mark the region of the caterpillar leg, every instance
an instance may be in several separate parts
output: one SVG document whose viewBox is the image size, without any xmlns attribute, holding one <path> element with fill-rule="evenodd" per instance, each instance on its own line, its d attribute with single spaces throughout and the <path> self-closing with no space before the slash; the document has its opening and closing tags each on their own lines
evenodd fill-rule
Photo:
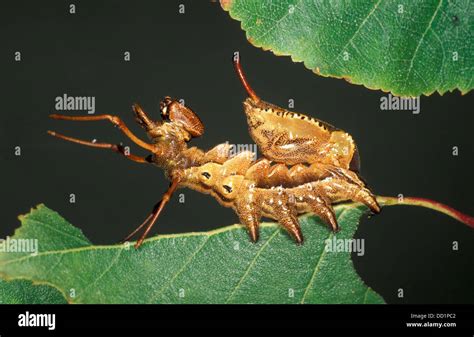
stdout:
<svg viewBox="0 0 474 337">
<path fill-rule="evenodd" d="M 299 223 L 295 213 L 282 209 L 278 209 L 276 212 L 277 220 L 289 233 L 293 238 L 297 244 L 303 244 L 303 237 Z"/>
<path fill-rule="evenodd" d="M 374 195 L 367 189 L 362 189 L 364 190 L 359 190 L 354 197 L 354 200 L 361 202 L 371 209 L 372 212 L 376 214 L 380 213 L 380 207 Z"/>
<path fill-rule="evenodd" d="M 236 200 L 234 209 L 239 217 L 241 223 L 246 227 L 249 234 L 250 238 L 254 243 L 258 241 L 259 235 L 259 229 L 260 219 L 262 216 L 262 212 L 260 204 L 260 199 L 254 189 L 249 189 L 244 195 Z"/>
<path fill-rule="evenodd" d="M 313 213 L 319 216 L 325 223 L 330 225 L 333 231 L 335 232 L 339 231 L 339 227 L 337 221 L 334 211 L 329 201 L 322 197 L 318 196 L 308 195 L 305 200 L 311 209 Z"/>
<path fill-rule="evenodd" d="M 249 236 L 252 242 L 257 242 L 259 238 L 259 225 L 261 216 L 260 207 L 257 203 L 253 202 L 247 202 L 250 200 L 244 200 L 236 204 L 235 210 L 238 216 L 241 223 L 246 226 Z"/>
<path fill-rule="evenodd" d="M 290 202 L 290 199 L 286 193 L 282 193 L 275 197 L 272 203 L 273 207 L 273 214 L 276 219 L 288 232 L 293 238 L 297 244 L 303 244 L 303 237 L 299 223 L 297 217 L 297 212 L 294 203 Z M 272 199 L 269 200 L 272 201 Z"/>
<path fill-rule="evenodd" d="M 315 189 L 324 195 L 328 196 L 331 201 L 334 202 L 349 200 L 356 202 L 360 202 L 366 205 L 372 212 L 376 213 L 380 213 L 380 207 L 377 202 L 374 195 L 366 188 L 353 183 L 346 180 L 340 179 L 330 179 L 326 180 L 320 181 L 315 184 Z"/>
</svg>

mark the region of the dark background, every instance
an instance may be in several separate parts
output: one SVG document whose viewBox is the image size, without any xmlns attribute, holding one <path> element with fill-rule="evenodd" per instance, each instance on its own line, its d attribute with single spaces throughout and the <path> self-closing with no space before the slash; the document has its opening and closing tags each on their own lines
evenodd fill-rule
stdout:
<svg viewBox="0 0 474 337">
<path fill-rule="evenodd" d="M 147 155 L 106 122 L 77 123 L 51 120 L 46 116 L 54 112 L 55 98 L 63 95 L 96 97 L 96 114 L 107 113 L 119 115 L 136 134 L 146 139 L 142 129 L 134 123 L 130 105 L 137 101 L 152 117 L 159 118 L 159 101 L 166 95 L 185 99 L 186 104 L 199 114 L 206 127 L 205 135 L 191 144 L 207 149 L 221 142 L 251 143 L 241 103 L 246 96 L 233 70 L 231 59 L 233 51 L 240 51 L 244 68 L 253 87 L 262 98 L 277 105 L 286 106 L 289 98 L 295 99 L 295 109 L 328 122 L 351 133 L 358 145 L 362 161 L 362 174 L 376 194 L 415 196 L 434 199 L 474 215 L 473 191 L 472 94 L 461 96 L 458 91 L 441 96 L 421 97 L 421 114 L 415 115 L 408 111 L 380 111 L 381 91 L 375 91 L 340 80 L 316 76 L 300 63 L 292 63 L 288 57 L 279 57 L 249 45 L 238 22 L 231 19 L 217 2 L 182 1 L 76 1 L 76 15 L 69 14 L 69 1 L 17 1 L 1 5 L 0 15 L 2 48 L 0 53 L 2 110 L 0 115 L 1 183 L 0 206 L 2 217 L 0 237 L 11 235 L 19 225 L 17 217 L 39 203 L 44 203 L 81 229 L 95 244 L 112 244 L 118 242 L 141 222 L 169 185 L 159 168 L 129 161 L 109 151 L 89 148 L 55 139 L 45 134 L 48 128 L 78 138 L 131 145 L 132 153 Z M 474 303 L 474 232 L 466 226 L 440 213 L 417 207 L 387 207 L 379 216 L 362 219 L 356 237 L 365 239 L 365 256 L 353 256 L 355 266 L 362 279 L 390 303 Z M 232 210 L 220 207 L 213 198 L 188 190 L 180 190 L 166 209 L 152 233 L 173 233 L 208 230 L 236 223 L 237 219 Z M 14 51 L 21 51 L 22 62 L 14 62 Z M 124 62 L 124 51 L 131 51 L 131 62 Z M 185 193 L 185 204 L 177 202 L 178 193 Z M 177 13 L 179 3 L 185 4 L 185 15 Z M 14 146 L 21 146 L 22 156 L 14 156 Z M 397 298 L 397 288 L 404 288 L 405 298 Z M 459 146 L 459 157 L 452 156 L 452 146 Z M 76 194 L 76 204 L 69 203 L 69 193 Z M 452 251 L 452 241 L 459 241 L 459 251 Z"/>
</svg>

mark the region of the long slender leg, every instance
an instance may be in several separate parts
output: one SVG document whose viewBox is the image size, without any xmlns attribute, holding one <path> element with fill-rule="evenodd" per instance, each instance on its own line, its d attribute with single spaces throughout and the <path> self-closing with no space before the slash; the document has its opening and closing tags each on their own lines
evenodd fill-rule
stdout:
<svg viewBox="0 0 474 337">
<path fill-rule="evenodd" d="M 123 133 L 135 143 L 141 147 L 150 151 L 151 152 L 156 152 L 156 147 L 151 144 L 145 142 L 140 139 L 133 134 L 119 117 L 111 115 L 105 114 L 107 115 L 85 116 L 69 116 L 58 114 L 52 114 L 48 117 L 59 120 L 80 121 L 88 121 L 109 120 L 113 124 L 117 126 Z"/>
<path fill-rule="evenodd" d="M 160 202 L 156 204 L 152 212 L 143 223 L 128 236 L 125 240 L 126 241 L 136 233 L 147 224 L 147 226 L 143 234 L 135 244 L 135 248 L 139 248 L 147 236 L 149 232 L 158 218 L 164 207 L 169 201 L 172 195 L 177 188 L 179 184 L 180 180 L 175 178 L 170 185 L 168 189 L 164 194 Z"/>
<path fill-rule="evenodd" d="M 98 148 L 109 149 L 126 157 L 126 158 L 139 163 L 150 163 L 149 157 L 142 157 L 131 154 L 126 154 L 123 146 L 119 144 L 101 143 L 90 142 L 75 138 L 66 136 L 55 132 L 47 130 L 48 134 L 61 139 L 79 144 Z"/>
<path fill-rule="evenodd" d="M 128 241 L 149 222 L 152 217 L 153 217 L 155 210 L 159 205 L 159 204 L 161 201 L 155 205 L 152 212 L 150 213 L 140 226 L 139 226 L 132 232 L 126 237 L 121 241 L 122 243 Z"/>
</svg>

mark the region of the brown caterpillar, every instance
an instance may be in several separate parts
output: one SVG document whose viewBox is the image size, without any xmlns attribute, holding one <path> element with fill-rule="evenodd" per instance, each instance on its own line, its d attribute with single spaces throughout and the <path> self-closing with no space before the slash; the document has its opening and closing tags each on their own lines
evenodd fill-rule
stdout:
<svg viewBox="0 0 474 337">
<path fill-rule="evenodd" d="M 229 143 L 221 144 L 206 152 L 194 147 L 189 148 L 187 144 L 192 138 L 201 136 L 204 132 L 204 127 L 198 116 L 189 108 L 166 96 L 160 105 L 161 121 L 154 121 L 136 104 L 132 105 L 136 120 L 147 133 L 150 143 L 142 141 L 132 133 L 119 117 L 111 115 L 81 116 L 49 115 L 54 119 L 77 121 L 108 120 L 136 144 L 152 153 L 147 158 L 129 154 L 123 146 L 116 144 L 89 142 L 48 131 L 50 135 L 87 146 L 110 149 L 138 163 L 151 163 L 163 169 L 171 183 L 168 189 L 142 224 L 123 240 L 128 240 L 144 227 L 145 229 L 134 247 L 140 246 L 177 187 L 186 187 L 214 196 L 222 206 L 233 208 L 249 232 L 252 241 L 258 241 L 258 225 L 262 216 L 277 220 L 299 244 L 304 241 L 297 219 L 298 214 L 313 212 L 336 231 L 338 226 L 331 204 L 348 200 L 364 203 L 376 214 L 381 210 L 373 195 L 353 170 L 358 170 L 358 155 L 356 146 L 350 135 L 325 123 L 298 113 L 294 113 L 262 101 L 249 86 L 244 76 L 238 59 L 233 59 L 237 72 L 249 96 L 244 105 L 250 133 L 265 157 L 255 162 L 253 152 L 243 152 L 231 158 Z M 279 163 L 272 164 L 272 160 Z"/>
<path fill-rule="evenodd" d="M 243 152 L 222 164 L 214 163 L 208 163 L 198 167 L 193 167 L 185 170 L 184 186 L 213 196 L 222 205 L 226 207 L 232 207 L 236 212 L 240 220 L 247 228 L 252 241 L 258 241 L 258 226 L 262 216 L 277 220 L 290 234 L 299 243 L 303 243 L 303 238 L 297 216 L 304 213 L 314 213 L 331 226 L 334 231 L 339 230 L 336 218 L 331 204 L 348 200 L 364 203 L 374 212 L 379 212 L 379 207 L 373 195 L 353 172 L 329 165 L 314 164 L 308 167 L 302 166 L 294 166 L 289 169 L 284 165 L 278 164 L 271 166 L 269 161 L 265 160 L 253 163 L 253 152 Z"/>
</svg>

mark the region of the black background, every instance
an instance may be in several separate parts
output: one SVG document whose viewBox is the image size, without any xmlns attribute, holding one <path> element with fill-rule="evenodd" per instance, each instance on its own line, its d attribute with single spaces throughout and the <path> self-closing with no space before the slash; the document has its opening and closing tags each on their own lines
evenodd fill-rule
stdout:
<svg viewBox="0 0 474 337">
<path fill-rule="evenodd" d="M 472 112 L 473 94 L 462 96 L 457 92 L 421 98 L 421 114 L 415 115 L 408 111 L 380 111 L 380 97 L 385 94 L 339 80 L 316 76 L 301 64 L 251 46 L 239 26 L 217 3 L 204 1 L 76 1 L 76 15 L 69 14 L 69 1 L 16 1 L 1 5 L 0 15 L 2 48 L 0 53 L 2 110 L 0 117 L 1 192 L 0 207 L 2 215 L 0 237 L 11 235 L 19 225 L 17 217 L 39 203 L 44 203 L 80 228 L 95 244 L 112 244 L 120 240 L 141 222 L 169 185 L 158 168 L 132 162 L 105 150 L 89 148 L 55 139 L 45 133 L 49 129 L 79 138 L 132 145 L 132 153 L 146 155 L 107 122 L 76 123 L 50 120 L 47 115 L 54 112 L 55 98 L 63 95 L 96 97 L 96 114 L 107 113 L 119 115 L 136 134 L 146 139 L 141 128 L 135 124 L 130 107 L 136 101 L 152 116 L 159 118 L 159 101 L 166 95 L 185 99 L 186 104 L 199 114 L 206 127 L 205 135 L 191 144 L 207 149 L 221 142 L 251 143 L 241 103 L 246 96 L 234 73 L 231 58 L 234 51 L 240 51 L 244 68 L 251 84 L 262 98 L 277 105 L 286 106 L 289 98 L 295 99 L 295 110 L 317 117 L 349 132 L 357 141 L 362 161 L 362 174 L 376 194 L 414 196 L 434 199 L 474 215 L 472 194 L 473 148 L 471 136 L 474 119 Z M 365 256 L 353 256 L 355 267 L 363 280 L 390 303 L 474 303 L 474 232 L 463 224 L 431 210 L 412 207 L 388 207 L 378 216 L 362 220 L 355 237 L 365 239 Z M 232 210 L 220 207 L 211 197 L 187 190 L 179 190 L 151 233 L 173 233 L 208 230 L 236 223 L 237 219 Z M 14 62 L 15 51 L 21 51 L 22 62 Z M 185 193 L 185 204 L 177 202 L 178 193 Z M 14 156 L 14 146 L 21 146 L 22 156 Z M 124 62 L 124 51 L 131 52 L 131 62 Z M 459 157 L 452 156 L 452 146 L 459 146 Z M 69 193 L 76 194 L 76 204 L 69 203 Z M 452 241 L 459 241 L 459 251 L 452 251 Z M 397 298 L 398 288 L 404 288 L 405 298 Z M 185 4 L 185 14 L 178 14 L 179 3 Z"/>
</svg>

